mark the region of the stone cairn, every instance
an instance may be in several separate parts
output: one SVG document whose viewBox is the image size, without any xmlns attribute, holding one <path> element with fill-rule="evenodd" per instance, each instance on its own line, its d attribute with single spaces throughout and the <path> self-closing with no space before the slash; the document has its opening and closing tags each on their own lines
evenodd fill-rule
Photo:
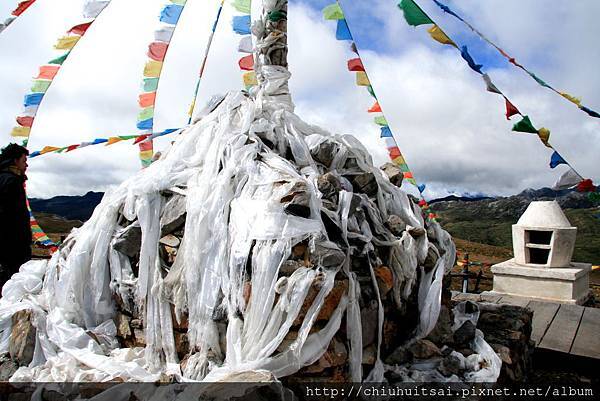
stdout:
<svg viewBox="0 0 600 401">
<path fill-rule="evenodd" d="M 354 137 L 334 135 L 305 123 L 294 114 L 288 88 L 286 17 L 271 22 L 269 14 L 287 15 L 287 0 L 264 0 L 262 17 L 254 23 L 255 62 L 260 85 L 252 90 L 214 98 L 156 162 L 105 195 L 89 221 L 72 232 L 50 261 L 35 261 L 23 266 L 5 287 L 0 304 L 1 351 L 8 352 L 0 369 L 4 381 L 128 381 L 191 380 L 220 381 L 245 372 L 249 381 L 257 379 L 251 372 L 267 372 L 271 380 L 357 381 L 494 381 L 502 363 L 477 329 L 478 305 L 463 302 L 452 310 L 448 291 L 442 289 L 442 280 L 455 261 L 455 248 L 449 235 L 437 223 L 424 220 L 418 204 L 400 189 L 403 174 L 391 163 L 378 170 L 362 145 Z"/>
</svg>

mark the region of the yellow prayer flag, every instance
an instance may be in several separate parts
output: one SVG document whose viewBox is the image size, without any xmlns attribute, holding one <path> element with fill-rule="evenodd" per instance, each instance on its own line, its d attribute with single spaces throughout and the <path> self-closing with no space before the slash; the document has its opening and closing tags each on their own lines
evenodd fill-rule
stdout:
<svg viewBox="0 0 600 401">
<path fill-rule="evenodd" d="M 144 70 L 144 77 L 151 78 L 159 78 L 163 63 L 158 61 L 150 60 L 146 63 Z"/>
<path fill-rule="evenodd" d="M 62 148 L 50 146 L 45 146 L 40 152 L 40 154 L 43 154 L 56 151 Z"/>
<path fill-rule="evenodd" d="M 14 137 L 29 137 L 30 133 L 31 127 L 27 127 L 17 126 L 19 127 L 14 127 L 11 132 L 11 136 Z"/>
<path fill-rule="evenodd" d="M 370 82 L 367 76 L 366 72 L 362 71 L 358 71 L 356 74 L 356 82 L 358 86 L 370 86 Z"/>
<path fill-rule="evenodd" d="M 428 28 L 428 32 L 433 39 L 438 42 L 444 44 L 450 45 L 456 47 L 457 47 L 455 43 L 436 25 L 433 25 L 429 30 Z"/>
<path fill-rule="evenodd" d="M 58 50 L 68 50 L 72 49 L 81 37 L 82 36 L 76 35 L 70 35 L 72 36 L 67 36 L 61 37 L 55 45 L 54 48 Z"/>
<path fill-rule="evenodd" d="M 538 130 L 538 135 L 540 139 L 545 146 L 547 147 L 551 147 L 551 146 L 548 141 L 549 141 L 550 134 L 550 130 L 549 130 L 546 128 L 543 127 Z"/>
<path fill-rule="evenodd" d="M 406 162 L 403 156 L 401 155 L 393 159 L 392 162 L 397 165 L 401 165 L 406 164 Z"/>
<path fill-rule="evenodd" d="M 153 151 L 152 150 L 148 150 L 146 151 L 142 151 L 139 153 L 140 159 L 145 160 L 151 159 L 153 155 Z"/>
<path fill-rule="evenodd" d="M 254 71 L 250 71 L 243 74 L 243 82 L 246 87 L 251 86 L 257 85 L 258 83 L 255 72 Z"/>
<path fill-rule="evenodd" d="M 194 99 L 191 104 L 189 108 L 188 114 L 191 118 L 195 107 L 195 102 L 196 100 Z"/>
<path fill-rule="evenodd" d="M 122 141 L 122 139 L 118 137 L 109 137 L 107 142 L 105 146 L 111 145 L 118 142 Z"/>
<path fill-rule="evenodd" d="M 565 98 L 575 104 L 579 107 L 581 107 L 581 98 L 578 98 L 573 96 L 566 93 L 560 92 L 561 96 Z"/>
</svg>

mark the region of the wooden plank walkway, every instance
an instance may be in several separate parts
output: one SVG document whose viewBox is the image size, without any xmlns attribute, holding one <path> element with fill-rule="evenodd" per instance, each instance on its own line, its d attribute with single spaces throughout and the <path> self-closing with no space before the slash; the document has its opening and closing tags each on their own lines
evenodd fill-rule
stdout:
<svg viewBox="0 0 600 401">
<path fill-rule="evenodd" d="M 534 312 L 531 338 L 536 344 L 536 348 L 552 350 L 574 355 L 600 359 L 600 309 L 580 306 L 539 301 L 517 296 L 482 294 L 470 294 L 453 292 L 453 300 L 458 301 L 470 300 L 476 302 L 484 302 L 515 305 L 529 308 Z"/>
</svg>

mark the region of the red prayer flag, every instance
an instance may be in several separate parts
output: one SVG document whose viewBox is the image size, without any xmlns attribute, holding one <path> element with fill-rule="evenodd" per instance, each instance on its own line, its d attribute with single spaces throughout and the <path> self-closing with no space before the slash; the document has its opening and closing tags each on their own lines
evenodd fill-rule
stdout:
<svg viewBox="0 0 600 401">
<path fill-rule="evenodd" d="M 395 146 L 388 149 L 390 158 L 393 160 L 395 158 L 402 155 L 401 154 L 400 149 L 396 146 Z"/>
<path fill-rule="evenodd" d="M 137 144 L 143 141 L 149 137 L 151 135 L 149 134 L 143 134 L 145 135 L 140 135 L 140 136 L 136 138 L 133 144 Z"/>
<path fill-rule="evenodd" d="M 147 54 L 152 60 L 159 61 L 163 61 L 166 55 L 167 50 L 169 45 L 167 43 L 161 42 L 154 42 L 149 45 L 149 46 Z"/>
<path fill-rule="evenodd" d="M 91 25 L 93 21 L 90 22 L 81 24 L 72 27 L 68 32 L 68 33 L 82 36 L 87 30 Z"/>
<path fill-rule="evenodd" d="M 239 65 L 240 69 L 250 71 L 254 69 L 254 62 L 253 55 L 249 55 L 244 57 L 239 60 Z"/>
<path fill-rule="evenodd" d="M 515 115 L 516 114 L 521 114 L 519 110 L 506 98 L 505 97 L 506 107 L 506 116 L 507 120 L 509 120 L 511 116 Z"/>
<path fill-rule="evenodd" d="M 152 141 L 147 141 L 139 144 L 139 147 L 140 151 L 144 151 L 153 150 L 153 145 Z"/>
<path fill-rule="evenodd" d="M 369 113 L 382 112 L 382 110 L 377 100 L 374 105 L 368 110 Z"/>
<path fill-rule="evenodd" d="M 576 188 L 578 192 L 595 192 L 596 188 L 593 183 L 591 179 L 585 179 L 580 182 L 577 186 L 577 188 Z"/>
<path fill-rule="evenodd" d="M 31 127 L 34 119 L 34 117 L 28 116 L 20 116 L 16 118 L 17 123 L 21 126 L 24 127 Z"/>
<path fill-rule="evenodd" d="M 425 200 L 423 199 L 421 199 L 418 204 L 421 207 L 428 205 L 427 204 Z"/>
<path fill-rule="evenodd" d="M 144 108 L 152 106 L 155 104 L 156 92 L 150 92 L 148 93 L 144 93 L 139 95 L 138 100 L 140 107 Z"/>
<path fill-rule="evenodd" d="M 357 72 L 358 71 L 365 71 L 364 67 L 360 58 L 355 58 L 348 61 L 348 70 L 351 71 Z"/>
<path fill-rule="evenodd" d="M 20 16 L 27 8 L 33 4 L 36 0 L 26 0 L 28 1 L 23 1 L 19 3 L 17 7 L 12 13 L 13 16 Z"/>
<path fill-rule="evenodd" d="M 39 73 L 37 77 L 34 79 L 40 79 L 53 80 L 56 75 L 60 67 L 59 65 L 44 65 L 39 68 Z"/>
<path fill-rule="evenodd" d="M 79 147 L 80 145 L 78 144 L 76 145 L 71 145 L 67 147 L 66 152 L 69 152 Z"/>
</svg>

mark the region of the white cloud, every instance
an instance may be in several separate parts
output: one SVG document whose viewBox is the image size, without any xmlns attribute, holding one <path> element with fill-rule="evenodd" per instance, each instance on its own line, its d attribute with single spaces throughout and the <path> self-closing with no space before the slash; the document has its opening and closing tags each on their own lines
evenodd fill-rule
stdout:
<svg viewBox="0 0 600 401">
<path fill-rule="evenodd" d="M 408 27 L 393 2 L 379 0 L 371 2 L 343 2 L 360 49 L 362 57 L 401 149 L 419 181 L 428 182 L 431 197 L 453 191 L 510 194 L 526 187 L 550 186 L 561 172 L 547 167 L 550 154 L 533 135 L 510 133 L 513 122 L 505 121 L 503 99 L 485 91 L 479 75 L 469 69 L 456 51 L 431 41 L 424 27 Z M 134 133 L 141 72 L 163 0 L 114 0 L 74 51 L 47 95 L 32 132 L 31 149 L 37 149 L 45 145 L 63 145 L 110 135 Z M 584 104 L 600 109 L 597 69 L 600 53 L 595 41 L 600 30 L 591 17 L 600 11 L 600 5 L 592 0 L 574 2 L 563 0 L 550 3 L 538 1 L 462 0 L 451 5 L 520 60 L 553 84 L 584 97 Z M 368 147 L 377 163 L 384 163 L 387 157 L 371 115 L 365 111 L 374 102 L 365 89 L 356 87 L 353 74 L 346 70 L 346 60 L 352 56 L 347 43 L 334 40 L 335 23 L 321 20 L 319 11 L 291 1 L 289 31 L 291 87 L 299 116 L 332 132 L 354 134 Z M 56 38 L 80 20 L 80 0 L 39 2 L 0 35 L 0 80 L 1 96 L 0 143 L 9 142 L 8 135 L 37 66 L 57 55 L 51 48 Z M 581 173 L 598 180 L 600 171 L 597 164 L 600 136 L 598 123 L 559 97 L 534 83 L 521 70 L 502 66 L 489 72 L 497 84 L 525 114 L 529 114 L 537 127 L 545 126 L 552 130 L 551 141 Z M 29 191 L 32 196 L 48 196 L 108 189 L 138 170 L 137 148 L 125 143 L 106 148 L 99 146 L 78 150 L 67 155 L 49 155 L 31 160 Z M 190 0 L 172 43 L 161 80 L 155 123 L 157 130 L 184 125 L 208 35 L 219 3 Z M 230 27 L 232 8 L 226 5 L 200 89 L 199 105 L 214 93 L 241 88 L 236 38 Z M 419 2 L 450 34 L 473 41 L 465 29 L 425 0 Z M 7 15 L 12 5 L 1 4 L 0 15 Z M 164 146 L 170 139 L 166 136 L 156 147 Z"/>
</svg>

